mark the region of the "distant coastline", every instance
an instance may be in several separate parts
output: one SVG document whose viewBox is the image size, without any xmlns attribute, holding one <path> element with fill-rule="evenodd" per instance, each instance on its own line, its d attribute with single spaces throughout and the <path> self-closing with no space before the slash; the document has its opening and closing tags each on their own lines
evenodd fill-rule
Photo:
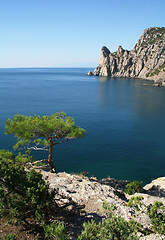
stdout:
<svg viewBox="0 0 165 240">
<path fill-rule="evenodd" d="M 154 86 L 165 86 L 165 28 L 154 27 L 144 30 L 137 43 L 131 51 L 125 50 L 120 46 L 116 52 L 112 53 L 110 51 L 106 46 L 102 47 L 101 52 L 100 60 L 99 62 L 99 66 L 95 68 L 94 72 L 90 71 L 88 73 L 89 76 L 95 75 L 96 76 L 108 76 L 115 77 L 138 78 L 156 81 Z"/>
</svg>

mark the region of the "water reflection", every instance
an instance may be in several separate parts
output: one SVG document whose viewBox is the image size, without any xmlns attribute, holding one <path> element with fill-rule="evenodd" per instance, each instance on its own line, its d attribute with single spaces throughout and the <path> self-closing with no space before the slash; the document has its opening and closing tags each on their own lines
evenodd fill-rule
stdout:
<svg viewBox="0 0 165 240">
<path fill-rule="evenodd" d="M 162 173 L 160 169 L 165 169 L 165 164 L 164 160 L 165 152 L 165 97 L 165 88 L 155 88 L 151 86 L 144 86 L 145 81 L 134 79 L 112 78 L 108 78 L 104 81 L 100 78 L 98 90 L 98 104 L 101 111 L 106 119 L 105 123 L 110 125 L 106 127 L 107 135 L 107 142 L 109 142 L 109 148 L 106 149 L 108 153 L 115 161 L 114 165 L 118 163 L 118 173 L 125 175 L 129 172 L 135 180 L 137 176 L 153 176 L 159 173 L 161 175 Z M 112 160 L 110 157 L 111 164 L 111 168 L 113 168 L 112 164 Z"/>
<path fill-rule="evenodd" d="M 87 130 L 87 137 L 65 145 L 58 146 L 55 153 L 55 160 L 58 171 L 71 171 L 76 172 L 87 171 L 100 178 L 109 176 L 119 179 L 141 180 L 148 182 L 153 178 L 164 175 L 165 163 L 165 126 L 164 122 L 165 116 L 165 88 L 156 88 L 142 85 L 145 81 L 123 78 L 89 77 L 84 74 L 91 69 L 30 69 L 18 70 L 0 70 L 0 80 L 1 84 L 0 91 L 0 140 L 1 148 L 11 148 L 15 143 L 15 139 L 10 136 L 3 135 L 5 120 L 17 113 L 22 114 L 31 115 L 35 113 L 40 115 L 47 114 L 49 115 L 55 112 L 63 110 L 74 118 L 76 123 Z M 38 152 L 36 158 L 44 158 Z"/>
</svg>

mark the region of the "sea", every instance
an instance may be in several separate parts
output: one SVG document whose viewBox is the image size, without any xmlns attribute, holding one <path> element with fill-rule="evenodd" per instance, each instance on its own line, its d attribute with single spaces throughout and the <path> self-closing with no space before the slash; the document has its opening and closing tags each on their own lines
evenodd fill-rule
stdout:
<svg viewBox="0 0 165 240">
<path fill-rule="evenodd" d="M 13 145 L 16 143 L 16 138 L 12 135 L 5 135 L 4 130 L 5 122 L 8 118 L 12 118 L 15 114 L 30 115 L 36 114 L 41 116 L 48 115 L 63 111 L 69 116 L 73 117 L 76 125 L 84 128 L 87 132 L 85 137 L 55 146 L 53 153 L 53 160 L 58 172 L 64 171 L 70 173 L 74 173 L 89 172 L 89 176 L 94 176 L 100 179 L 108 177 L 133 181 L 134 180 L 142 181 L 145 184 L 158 177 L 165 176 L 165 88 L 161 87 L 153 87 L 150 81 L 136 79 L 87 76 L 86 73 L 90 70 L 94 70 L 89 68 L 19 68 L 1 69 L 0 70 L 0 148 L 12 150 Z M 36 160 L 47 158 L 47 152 L 40 151 L 31 153 Z"/>
</svg>

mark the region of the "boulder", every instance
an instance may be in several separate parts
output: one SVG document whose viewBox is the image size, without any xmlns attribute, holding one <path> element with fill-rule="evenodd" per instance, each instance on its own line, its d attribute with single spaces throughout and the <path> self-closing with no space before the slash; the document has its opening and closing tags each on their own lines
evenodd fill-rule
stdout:
<svg viewBox="0 0 165 240">
<path fill-rule="evenodd" d="M 160 87 L 160 84 L 156 83 L 155 84 L 154 82 L 153 87 Z"/>
<path fill-rule="evenodd" d="M 87 74 L 88 76 L 92 76 L 93 74 L 90 70 Z"/>
<path fill-rule="evenodd" d="M 165 177 L 161 177 L 159 178 L 158 178 L 154 180 L 149 184 L 147 184 L 144 188 L 147 192 L 149 194 L 154 196 L 165 197 Z"/>
</svg>

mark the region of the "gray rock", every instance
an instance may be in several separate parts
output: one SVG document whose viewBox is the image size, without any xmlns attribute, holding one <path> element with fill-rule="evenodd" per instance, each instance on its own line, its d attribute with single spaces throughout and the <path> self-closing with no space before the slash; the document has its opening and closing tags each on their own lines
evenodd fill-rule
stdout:
<svg viewBox="0 0 165 240">
<path fill-rule="evenodd" d="M 144 30 L 138 41 L 135 46 L 131 51 L 125 50 L 120 46 L 116 52 L 111 53 L 108 48 L 104 46 L 101 50 L 101 54 L 99 64 L 99 66 L 95 69 L 93 74 L 96 76 L 101 76 L 124 77 L 131 77 L 142 78 L 152 80 L 157 80 L 161 78 L 165 80 L 165 28 L 161 28 L 155 27 L 156 28 L 151 28 Z"/>
<path fill-rule="evenodd" d="M 164 240 L 165 238 L 165 236 L 164 235 L 156 234 L 151 234 L 140 238 L 140 240 Z"/>
<path fill-rule="evenodd" d="M 154 180 L 149 184 L 148 184 L 143 188 L 148 191 L 146 192 L 151 195 L 163 197 L 165 197 L 165 177 L 161 177 L 159 178 L 158 178 Z"/>
<path fill-rule="evenodd" d="M 87 74 L 88 76 L 92 76 L 93 74 L 90 70 Z"/>
<path fill-rule="evenodd" d="M 156 83 L 155 84 L 154 82 L 153 87 L 160 87 L 160 84 Z"/>
<path fill-rule="evenodd" d="M 150 220 L 146 212 L 146 206 L 152 204 L 156 201 L 161 201 L 165 205 L 165 195 L 163 195 L 165 190 L 165 177 L 159 178 L 153 181 L 149 184 L 144 187 L 146 193 L 137 193 L 132 196 L 142 196 L 143 200 L 141 201 L 142 205 L 140 207 L 141 211 L 137 211 L 136 207 L 128 207 L 127 204 L 132 195 L 128 195 L 124 193 L 124 189 L 127 181 L 120 181 L 109 178 L 100 180 L 100 181 L 93 177 L 89 178 L 82 176 L 76 175 L 72 175 L 64 172 L 58 174 L 47 172 L 41 171 L 44 179 L 48 180 L 50 189 L 56 189 L 57 191 L 56 201 L 60 204 L 65 204 L 72 201 L 79 205 L 81 210 L 83 207 L 87 216 L 97 221 L 101 215 L 100 211 L 103 201 L 105 201 L 110 205 L 114 205 L 117 207 L 114 211 L 115 214 L 124 218 L 128 221 L 132 219 L 143 224 L 144 228 L 150 228 L 151 226 Z M 141 240 L 153 240 L 164 239 L 162 235 L 156 234 L 152 234 L 145 237 L 141 236 L 140 237 Z M 74 204 L 73 206 L 69 206 L 71 211 L 75 208 Z M 156 190 L 152 188 L 156 185 Z"/>
</svg>

